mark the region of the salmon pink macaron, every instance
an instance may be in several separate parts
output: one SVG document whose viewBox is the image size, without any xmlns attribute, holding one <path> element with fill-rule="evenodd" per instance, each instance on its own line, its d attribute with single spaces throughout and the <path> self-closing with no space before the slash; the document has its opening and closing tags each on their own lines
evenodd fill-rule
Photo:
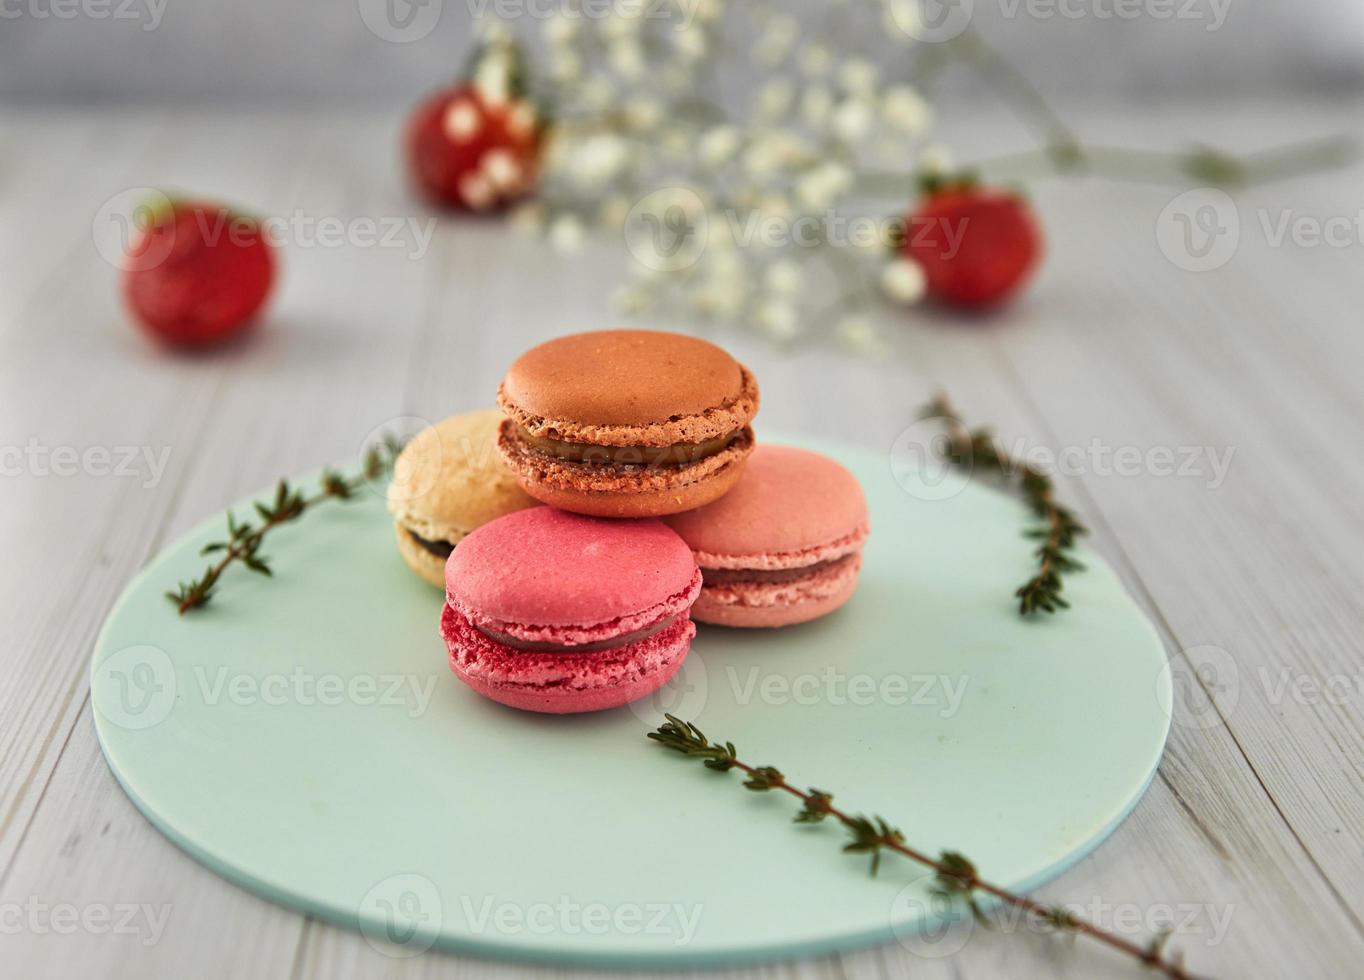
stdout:
<svg viewBox="0 0 1364 980">
<path fill-rule="evenodd" d="M 725 494 L 737 481 L 755 442 L 750 424 L 758 408 L 758 387 L 751 373 L 721 348 L 702 340 L 678 334 L 636 330 L 609 330 L 560 337 L 529 350 L 512 364 L 499 389 L 497 401 L 507 416 L 497 447 L 525 491 L 542 502 L 574 512 L 611 517 L 655 517 L 699 507 Z"/>
<path fill-rule="evenodd" d="M 735 489 L 714 503 L 665 520 L 691 546 L 702 571 L 704 586 L 691 614 L 699 622 L 738 627 L 779 627 L 808 621 L 835 611 L 850 599 L 857 585 L 862 561 L 862 549 L 869 533 L 868 510 L 861 487 L 851 472 L 830 458 L 801 448 L 764 444 L 755 448 Z"/>
<path fill-rule="evenodd" d="M 463 539 L 446 565 L 447 602 L 440 622 L 453 672 L 478 693 L 514 708 L 551 713 L 597 711 L 623 705 L 659 689 L 679 669 L 696 631 L 688 613 L 701 589 L 701 575 L 689 547 L 660 520 L 603 520 L 544 507 L 521 510 L 484 525 Z"/>
</svg>

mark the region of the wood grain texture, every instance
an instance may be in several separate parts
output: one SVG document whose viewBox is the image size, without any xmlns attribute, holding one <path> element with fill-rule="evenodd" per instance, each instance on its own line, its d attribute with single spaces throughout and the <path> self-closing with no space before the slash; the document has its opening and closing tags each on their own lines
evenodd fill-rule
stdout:
<svg viewBox="0 0 1364 980">
<path fill-rule="evenodd" d="M 1091 455 L 1059 485 L 1094 527 L 1094 546 L 1114 563 L 1170 648 L 1180 703 L 1160 775 L 1137 810 L 1103 847 L 1040 892 L 1137 938 L 1170 921 L 1193 969 L 1217 976 L 1352 976 L 1364 951 L 1364 691 L 1357 640 L 1364 628 L 1364 520 L 1359 507 L 1363 334 L 1358 330 L 1360 241 L 1342 249 L 1272 243 L 1263 217 L 1355 215 L 1359 170 L 1253 189 L 1240 197 L 1241 245 L 1230 262 L 1212 273 L 1185 273 L 1162 256 L 1152 228 L 1174 189 L 1061 184 L 1035 192 L 1051 233 L 1049 265 L 1036 289 L 1004 322 L 969 324 L 924 311 L 897 325 L 888 357 L 874 361 L 824 348 L 775 349 L 749 336 L 717 336 L 762 379 L 762 426 L 887 449 L 934 389 L 948 390 L 968 419 L 995 423 L 1010 446 L 1199 453 L 1187 476 L 1112 472 Z M 0 621 L 9 625 L 0 693 L 0 908 L 138 906 L 133 933 L 24 928 L 0 931 L 5 975 L 44 977 L 504 978 L 572 973 L 439 955 L 394 960 L 351 933 L 268 904 L 214 877 L 163 840 L 129 804 L 104 765 L 91 724 L 86 675 L 93 639 L 119 590 L 166 540 L 282 474 L 355 459 L 368 435 L 490 403 L 502 369 L 525 347 L 560 333 L 618 324 L 605 300 L 622 260 L 607 244 L 567 259 L 494 223 L 436 222 L 428 248 L 410 231 L 406 248 L 288 247 L 281 289 L 260 337 L 211 358 L 177 359 L 153 350 L 124 325 L 114 273 L 90 245 L 90 221 L 108 196 L 134 185 L 209 190 L 266 214 L 419 219 L 396 174 L 393 124 L 369 118 L 45 116 L 15 112 L 0 119 L 0 446 L 129 446 L 167 453 L 164 472 L 58 477 L 34 469 L 0 479 Z M 1133 976 L 1142 971 L 1094 946 L 1058 941 L 1025 922 L 1000 929 L 708 976 L 857 980 L 888 977 Z M 1341 110 L 1291 105 L 1272 111 L 1092 119 L 1094 136 L 1161 144 L 1175 128 L 1236 146 L 1266 144 L 1340 125 Z M 953 135 L 968 150 L 996 139 L 984 119 Z M 1207 451 L 1231 460 L 1219 479 Z M 912 836 L 913 814 L 895 815 Z"/>
</svg>

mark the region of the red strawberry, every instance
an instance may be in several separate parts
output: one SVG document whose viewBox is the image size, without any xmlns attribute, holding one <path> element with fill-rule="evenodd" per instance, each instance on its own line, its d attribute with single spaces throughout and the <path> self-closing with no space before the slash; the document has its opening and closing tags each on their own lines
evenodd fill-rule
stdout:
<svg viewBox="0 0 1364 980">
<path fill-rule="evenodd" d="M 126 302 L 134 317 L 149 333 L 176 347 L 205 347 L 227 339 L 248 326 L 269 295 L 274 277 L 274 250 L 256 219 L 236 213 L 221 204 L 198 201 L 176 201 L 152 213 L 127 247 L 124 260 L 123 285 Z"/>
<path fill-rule="evenodd" d="M 1014 193 L 969 182 L 953 182 L 929 187 L 920 203 L 909 215 L 902 253 L 923 268 L 928 296 L 949 305 L 978 310 L 999 305 L 1013 297 L 1027 283 L 1039 263 L 1043 242 L 1040 227 L 1028 201 Z"/>
<path fill-rule="evenodd" d="M 409 119 L 406 136 L 407 154 L 412 179 L 421 192 L 437 203 L 474 212 L 498 209 L 533 191 L 542 129 L 531 104 L 521 98 L 493 101 L 475 86 L 461 84 L 438 92 L 421 104 Z"/>
</svg>

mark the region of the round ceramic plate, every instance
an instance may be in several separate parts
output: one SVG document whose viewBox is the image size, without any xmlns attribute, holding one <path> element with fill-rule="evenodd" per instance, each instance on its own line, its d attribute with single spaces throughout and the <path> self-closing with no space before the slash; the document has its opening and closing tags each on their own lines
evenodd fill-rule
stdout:
<svg viewBox="0 0 1364 980">
<path fill-rule="evenodd" d="M 841 459 L 864 483 L 874 523 L 859 591 L 845 608 L 822 621 L 772 632 L 701 627 L 682 672 L 655 698 L 602 714 L 551 717 L 517 712 L 480 698 L 450 674 L 437 625 L 443 597 L 402 565 L 379 494 L 322 508 L 268 538 L 273 579 L 233 568 L 211 606 L 179 618 L 162 593 L 202 570 L 201 545 L 221 535 L 221 517 L 203 524 L 160 555 L 119 600 L 96 645 L 91 683 L 98 733 L 111 768 L 137 807 L 172 841 L 224 877 L 272 900 L 359 930 L 393 956 L 434 948 L 563 963 L 679 967 L 821 953 L 895 939 L 935 956 L 960 944 L 923 870 L 890 854 L 872 879 L 866 856 L 841 853 L 846 834 L 835 824 L 794 825 L 792 797 L 744 791 L 738 773 L 716 774 L 645 739 L 666 710 L 695 722 L 712 738 L 734 741 L 746 761 L 777 766 L 795 783 L 831 791 L 847 810 L 883 816 L 920 849 L 962 851 L 990 881 L 1027 890 L 1090 852 L 1135 805 L 1158 764 L 1170 719 L 1170 684 L 1162 645 L 1110 568 L 1093 556 L 1066 585 L 1071 611 L 1025 622 L 1016 613 L 1011 592 L 1033 567 L 1019 503 L 951 476 L 936 481 L 896 469 L 894 457 L 816 447 Z"/>
</svg>

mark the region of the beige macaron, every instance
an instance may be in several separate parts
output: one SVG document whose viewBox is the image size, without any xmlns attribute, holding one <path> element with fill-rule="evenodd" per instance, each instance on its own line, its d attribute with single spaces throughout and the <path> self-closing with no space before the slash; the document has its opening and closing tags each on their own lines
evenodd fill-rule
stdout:
<svg viewBox="0 0 1364 980">
<path fill-rule="evenodd" d="M 481 525 L 515 511 L 539 504 L 522 490 L 496 450 L 497 433 L 504 415 L 496 408 L 455 415 L 420 432 L 407 445 L 396 460 L 388 494 L 388 506 L 394 517 L 399 551 L 406 563 L 424 580 L 443 588 L 446 559 L 461 539 Z"/>
</svg>

